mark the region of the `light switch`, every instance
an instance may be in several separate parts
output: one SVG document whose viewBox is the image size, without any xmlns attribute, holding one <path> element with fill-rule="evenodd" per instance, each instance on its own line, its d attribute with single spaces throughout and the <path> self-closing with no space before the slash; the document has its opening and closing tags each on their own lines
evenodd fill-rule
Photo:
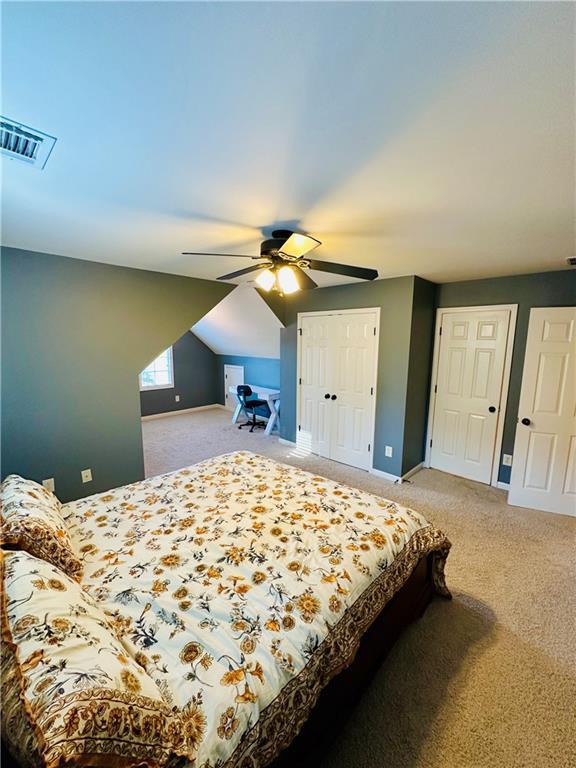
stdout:
<svg viewBox="0 0 576 768">
<path fill-rule="evenodd" d="M 175 395 L 175 400 L 176 402 L 180 402 L 180 395 Z"/>
<path fill-rule="evenodd" d="M 42 481 L 42 483 L 43 487 L 47 489 L 48 491 L 53 492 L 55 491 L 55 483 L 54 478 L 47 478 Z"/>
<path fill-rule="evenodd" d="M 84 483 L 92 481 L 92 474 L 91 469 L 85 469 L 81 471 L 81 476 L 83 484 Z"/>
<path fill-rule="evenodd" d="M 389 445 L 385 446 L 385 457 L 391 458 L 393 455 L 393 450 L 392 446 L 387 446 Z"/>
<path fill-rule="evenodd" d="M 512 455 L 508 454 L 503 454 L 503 460 L 502 462 L 504 466 L 512 466 Z"/>
</svg>

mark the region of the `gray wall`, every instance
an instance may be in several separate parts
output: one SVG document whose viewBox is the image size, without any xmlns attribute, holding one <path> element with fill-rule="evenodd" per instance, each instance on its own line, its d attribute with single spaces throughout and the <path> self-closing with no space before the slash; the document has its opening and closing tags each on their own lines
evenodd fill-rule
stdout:
<svg viewBox="0 0 576 768">
<path fill-rule="evenodd" d="M 1 249 L 2 305 L 2 476 L 14 472 L 39 480 L 54 476 L 58 495 L 65 501 L 142 478 L 143 473 L 138 372 L 171 343 L 193 354 L 183 379 L 177 373 L 176 390 L 161 390 L 157 400 L 142 396 L 143 413 L 218 402 L 222 388 L 216 356 L 187 330 L 229 292 L 232 286 L 217 283 L 8 248 Z M 283 393 L 281 436 L 294 441 L 296 433 L 296 313 L 300 312 L 380 306 L 381 316 L 374 467 L 398 476 L 422 460 L 432 347 L 434 286 L 419 278 L 406 277 L 302 292 L 279 303 L 273 298 L 268 301 L 286 326 L 281 333 L 280 385 Z M 512 454 L 530 308 L 540 306 L 574 306 L 576 302 L 576 272 L 566 271 L 437 285 L 436 306 L 447 307 L 516 303 L 519 308 L 502 452 Z M 80 482 L 80 469 L 93 469 L 94 480 L 86 485 Z M 500 467 L 500 480 L 509 480 L 509 468 Z M 385 444 L 393 445 L 393 458 L 384 457 Z M 168 400 L 177 392 L 183 396 L 180 404 Z"/>
<path fill-rule="evenodd" d="M 576 306 L 576 271 L 572 270 L 561 271 L 442 284 L 437 287 L 437 307 L 450 307 L 501 304 L 518 304 L 518 313 L 508 398 L 504 427 L 502 453 L 513 454 L 515 436 L 530 309 L 534 307 L 561 306 Z M 510 482 L 510 468 L 500 465 L 499 480 L 503 482 Z"/>
<path fill-rule="evenodd" d="M 240 365 L 244 367 L 245 381 L 272 388 L 280 388 L 280 360 L 275 358 L 267 358 L 226 355 L 217 355 L 194 334 L 189 331 L 173 344 L 174 388 L 152 390 L 140 392 L 141 412 L 143 416 L 179 410 L 217 403 L 224 404 L 224 365 Z M 175 401 L 175 394 L 180 394 L 180 402 Z"/>
<path fill-rule="evenodd" d="M 405 436 L 407 408 L 421 414 L 426 412 L 428 392 L 429 351 L 422 352 L 416 343 L 411 349 L 413 327 L 431 338 L 433 317 L 433 285 L 411 276 L 358 284 L 337 286 L 304 292 L 286 298 L 283 308 L 277 310 L 286 327 L 281 332 L 281 436 L 292 441 L 296 440 L 297 312 L 379 307 L 381 312 L 374 454 L 374 468 L 396 475 L 400 475 L 422 460 L 423 431 L 425 423 L 417 427 L 411 424 Z M 391 459 L 384 455 L 384 445 L 391 445 L 394 451 Z M 413 303 L 417 294 L 417 318 L 413 318 Z M 270 304 L 273 309 L 277 309 L 273 299 Z"/>
<path fill-rule="evenodd" d="M 258 384 L 264 387 L 273 388 L 280 388 L 280 359 L 274 358 L 250 357 L 245 356 L 223 355 L 217 355 L 217 396 L 214 402 L 224 404 L 224 365 L 240 365 L 244 367 L 244 382 L 250 384 Z"/>
<path fill-rule="evenodd" d="M 230 285 L 2 247 L 0 264 L 2 281 L 2 476 L 15 472 L 39 481 L 54 476 L 58 497 L 68 500 L 143 478 L 143 464 L 138 373 L 165 348 L 170 345 L 231 290 Z M 91 483 L 81 484 L 80 470 L 91 467 L 94 479 Z"/>
<path fill-rule="evenodd" d="M 189 330 L 173 344 L 174 388 L 140 391 L 141 412 L 143 416 L 174 411 L 218 403 L 218 368 L 217 357 L 212 350 Z M 179 403 L 174 399 L 177 394 L 181 397 Z"/>
<path fill-rule="evenodd" d="M 406 473 L 421 462 L 425 456 L 425 446 L 433 350 L 433 343 L 435 320 L 435 309 L 434 305 L 436 285 L 420 278 L 416 277 L 414 283 L 407 392 L 404 420 L 404 446 L 401 475 Z"/>
</svg>

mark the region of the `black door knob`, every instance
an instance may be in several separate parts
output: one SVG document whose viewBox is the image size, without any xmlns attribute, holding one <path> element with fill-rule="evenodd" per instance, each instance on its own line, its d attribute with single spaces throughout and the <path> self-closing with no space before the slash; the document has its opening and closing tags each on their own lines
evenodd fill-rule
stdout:
<svg viewBox="0 0 576 768">
<path fill-rule="evenodd" d="M 523 418 L 521 421 L 522 424 L 526 426 L 529 426 L 531 423 L 530 419 L 526 418 Z"/>
<path fill-rule="evenodd" d="M 496 407 L 492 406 L 490 406 L 488 410 L 489 410 L 490 413 L 495 413 L 496 411 Z"/>
<path fill-rule="evenodd" d="M 331 397 L 332 400 L 336 400 L 337 398 L 337 397 L 334 393 Z"/>
<path fill-rule="evenodd" d="M 325 399 L 329 399 L 330 398 L 330 394 L 328 393 L 327 393 L 324 395 Z"/>
</svg>

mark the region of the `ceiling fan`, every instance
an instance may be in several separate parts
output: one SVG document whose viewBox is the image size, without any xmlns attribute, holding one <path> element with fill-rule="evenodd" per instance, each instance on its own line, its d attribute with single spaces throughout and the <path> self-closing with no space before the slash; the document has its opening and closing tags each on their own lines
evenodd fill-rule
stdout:
<svg viewBox="0 0 576 768">
<path fill-rule="evenodd" d="M 261 242 L 259 256 L 232 254 L 197 252 L 184 252 L 183 255 L 221 256 L 247 258 L 260 261 L 256 264 L 216 278 L 224 281 L 233 279 L 257 271 L 261 272 L 256 278 L 256 282 L 260 288 L 266 291 L 276 290 L 282 294 L 289 294 L 296 291 L 316 288 L 317 284 L 304 270 L 317 270 L 367 280 L 373 280 L 378 277 L 378 272 L 372 269 L 318 260 L 306 257 L 309 252 L 320 246 L 321 242 L 310 236 L 287 230 L 279 229 L 272 231 L 272 237 Z"/>
</svg>

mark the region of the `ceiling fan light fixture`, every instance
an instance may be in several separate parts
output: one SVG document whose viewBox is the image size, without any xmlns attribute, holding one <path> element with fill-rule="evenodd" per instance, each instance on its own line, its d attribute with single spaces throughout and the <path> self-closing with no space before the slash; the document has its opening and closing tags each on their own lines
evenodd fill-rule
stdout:
<svg viewBox="0 0 576 768">
<path fill-rule="evenodd" d="M 293 269 L 289 266 L 282 266 L 277 273 L 277 280 L 279 288 L 284 294 L 289 295 L 301 289 Z"/>
<path fill-rule="evenodd" d="M 257 276 L 256 282 L 260 288 L 267 292 L 271 290 L 275 284 L 276 278 L 274 274 L 270 269 L 266 269 Z"/>
<path fill-rule="evenodd" d="M 361 280 L 376 280 L 379 272 L 375 269 L 314 259 L 304 255 L 320 246 L 321 242 L 311 236 L 282 229 L 272 231 L 272 237 L 263 241 L 260 245 L 260 256 L 252 256 L 241 254 L 194 252 L 184 252 L 184 256 L 213 256 L 245 258 L 260 262 L 218 277 L 217 280 L 228 281 L 250 274 L 257 273 L 256 283 L 258 287 L 267 292 L 274 290 L 282 295 L 317 288 L 317 284 L 308 273 L 308 270 L 331 273 Z"/>
<path fill-rule="evenodd" d="M 307 253 L 321 245 L 321 242 L 312 237 L 298 233 L 292 233 L 290 236 L 280 248 L 280 252 L 285 255 L 293 258 L 297 258 Z"/>
</svg>

